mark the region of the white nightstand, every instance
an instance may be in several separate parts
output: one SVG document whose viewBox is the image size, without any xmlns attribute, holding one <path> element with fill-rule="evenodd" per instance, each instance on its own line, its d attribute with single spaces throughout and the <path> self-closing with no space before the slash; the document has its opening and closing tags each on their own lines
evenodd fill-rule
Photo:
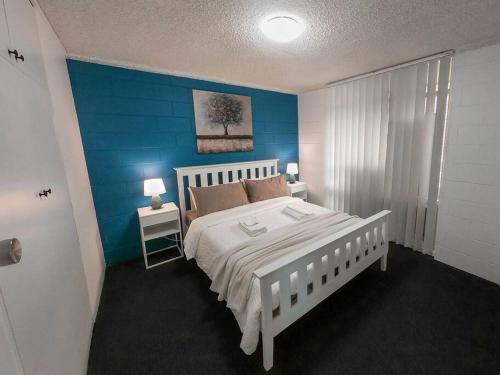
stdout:
<svg viewBox="0 0 500 375">
<path fill-rule="evenodd" d="M 288 191 L 291 196 L 303 199 L 305 201 L 307 201 L 307 185 L 305 182 L 297 181 L 293 184 L 287 182 L 287 185 Z"/>
<path fill-rule="evenodd" d="M 154 210 L 150 207 L 137 208 L 139 219 L 143 253 L 145 265 L 147 269 L 166 263 L 179 258 L 183 257 L 183 249 L 181 225 L 178 207 L 173 203 L 165 203 L 160 209 Z M 148 256 L 154 254 L 171 249 L 177 249 L 181 255 L 169 259 L 149 265 Z M 162 237 L 175 244 L 152 252 L 147 252 L 146 242 L 155 239 Z M 174 235 L 174 238 L 168 237 Z"/>
</svg>

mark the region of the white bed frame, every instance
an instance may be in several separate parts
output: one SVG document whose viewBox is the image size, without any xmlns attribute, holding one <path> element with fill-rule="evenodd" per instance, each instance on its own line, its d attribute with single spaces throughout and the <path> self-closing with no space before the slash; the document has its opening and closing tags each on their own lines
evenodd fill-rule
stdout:
<svg viewBox="0 0 500 375">
<path fill-rule="evenodd" d="M 270 159 L 272 160 L 253 161 L 249 162 L 233 163 L 173 168 L 177 173 L 178 190 L 182 224 L 185 235 L 187 229 L 185 217 L 188 205 L 186 190 L 188 186 L 203 186 L 201 187 L 223 184 L 231 182 L 235 182 L 241 179 L 268 177 L 274 176 L 278 174 L 278 159 Z M 187 178 L 187 185 L 183 182 Z"/>
<path fill-rule="evenodd" d="M 305 247 L 301 250 L 283 257 L 255 271 L 254 275 L 260 282 L 262 311 L 261 316 L 261 327 L 263 350 L 263 366 L 268 371 L 273 365 L 273 345 L 274 337 L 372 264 L 380 259 L 380 269 L 386 271 L 387 262 L 388 244 L 387 240 L 389 211 L 385 210 Z M 269 160 L 179 168 L 176 168 L 179 192 L 179 198 L 183 227 L 186 228 L 185 223 L 186 202 L 185 189 L 189 186 L 209 186 L 209 178 L 213 185 L 235 181 L 234 176 L 250 178 L 277 175 L 278 159 Z M 272 286 L 279 282 L 279 307 L 273 310 L 272 297 Z M 292 295 L 290 278 L 294 273 L 297 277 L 297 293 Z M 307 267 L 312 264 L 312 282 L 307 281 Z M 188 186 L 183 182 L 187 176 Z M 326 261 L 326 271 L 324 265 Z"/>
</svg>

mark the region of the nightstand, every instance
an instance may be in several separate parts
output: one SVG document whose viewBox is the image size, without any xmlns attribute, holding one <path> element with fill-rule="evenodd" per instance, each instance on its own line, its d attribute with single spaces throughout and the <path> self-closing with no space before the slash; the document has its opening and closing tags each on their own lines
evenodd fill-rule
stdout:
<svg viewBox="0 0 500 375">
<path fill-rule="evenodd" d="M 171 261 L 183 257 L 183 249 L 181 225 L 178 207 L 173 203 L 166 203 L 159 209 L 153 210 L 150 206 L 136 209 L 138 212 L 143 253 L 146 269 L 148 269 Z M 150 264 L 148 258 L 150 255 L 173 249 L 177 249 L 181 255 L 156 263 Z M 173 245 L 153 251 L 148 252 L 146 242 L 158 238 L 163 238 L 173 243 Z"/>
<path fill-rule="evenodd" d="M 293 184 L 287 182 L 287 185 L 288 191 L 291 196 L 303 199 L 305 201 L 307 201 L 307 185 L 305 182 L 297 181 Z"/>
</svg>

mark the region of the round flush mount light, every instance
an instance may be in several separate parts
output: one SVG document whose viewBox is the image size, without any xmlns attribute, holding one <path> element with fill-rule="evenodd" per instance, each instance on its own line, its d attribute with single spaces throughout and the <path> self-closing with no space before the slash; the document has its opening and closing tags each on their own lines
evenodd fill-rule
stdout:
<svg viewBox="0 0 500 375">
<path fill-rule="evenodd" d="M 291 16 L 274 16 L 263 21 L 260 25 L 261 31 L 269 38 L 277 42 L 283 43 L 292 41 L 302 34 L 305 28 L 304 24 L 299 20 Z"/>
</svg>

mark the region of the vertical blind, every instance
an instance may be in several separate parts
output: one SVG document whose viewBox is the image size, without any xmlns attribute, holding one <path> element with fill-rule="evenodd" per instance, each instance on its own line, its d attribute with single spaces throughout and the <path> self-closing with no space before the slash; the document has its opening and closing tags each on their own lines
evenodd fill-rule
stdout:
<svg viewBox="0 0 500 375">
<path fill-rule="evenodd" d="M 384 209 L 392 210 L 389 231 L 390 240 L 432 254 L 437 213 L 437 195 L 449 83 L 450 57 L 445 57 L 330 87 L 330 146 L 328 203 L 330 208 L 365 217 Z"/>
</svg>

